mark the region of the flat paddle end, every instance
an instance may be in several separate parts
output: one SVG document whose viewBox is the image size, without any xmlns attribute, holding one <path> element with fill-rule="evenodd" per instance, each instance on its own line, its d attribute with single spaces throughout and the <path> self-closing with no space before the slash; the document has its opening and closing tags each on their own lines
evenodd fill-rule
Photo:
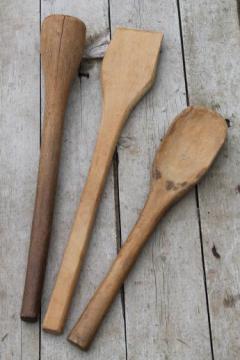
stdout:
<svg viewBox="0 0 240 360">
<path fill-rule="evenodd" d="M 45 318 L 43 322 L 42 328 L 45 332 L 50 333 L 55 335 L 59 335 L 63 333 L 63 327 L 62 322 L 60 325 L 59 321 L 55 321 L 52 319 L 50 319 L 45 316 Z"/>
<path fill-rule="evenodd" d="M 47 333 L 55 335 L 61 335 L 63 332 L 63 330 L 54 329 L 48 328 L 43 326 L 42 329 Z"/>
</svg>

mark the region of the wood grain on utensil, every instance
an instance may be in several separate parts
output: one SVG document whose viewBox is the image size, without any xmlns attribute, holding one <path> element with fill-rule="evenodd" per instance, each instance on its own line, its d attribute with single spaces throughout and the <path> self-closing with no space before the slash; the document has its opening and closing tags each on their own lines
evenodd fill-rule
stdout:
<svg viewBox="0 0 240 360">
<path fill-rule="evenodd" d="M 45 96 L 44 127 L 42 139 L 36 195 L 33 219 L 26 277 L 21 314 L 21 319 L 25 321 L 36 321 L 39 314 L 42 288 L 46 264 L 49 241 L 50 237 L 58 172 L 64 116 L 71 84 L 77 73 L 81 59 L 85 40 L 85 24 L 78 19 L 73 17 L 62 15 L 51 15 L 45 19 L 42 26 L 41 39 L 41 56 L 44 73 L 45 83 Z"/>
</svg>

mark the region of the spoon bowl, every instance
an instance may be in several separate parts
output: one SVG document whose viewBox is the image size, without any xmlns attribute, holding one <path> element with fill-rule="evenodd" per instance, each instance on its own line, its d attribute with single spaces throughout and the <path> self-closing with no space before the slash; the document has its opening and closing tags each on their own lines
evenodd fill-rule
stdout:
<svg viewBox="0 0 240 360">
<path fill-rule="evenodd" d="M 197 106 L 199 107 L 189 107 L 178 116 L 170 127 L 159 149 L 156 154 L 153 166 L 153 176 L 155 173 L 154 181 L 162 177 L 165 181 L 167 190 L 175 190 L 192 185 L 196 184 L 203 174 L 208 170 L 225 140 L 227 132 L 227 125 L 225 121 L 220 115 L 213 111 Z"/>
</svg>

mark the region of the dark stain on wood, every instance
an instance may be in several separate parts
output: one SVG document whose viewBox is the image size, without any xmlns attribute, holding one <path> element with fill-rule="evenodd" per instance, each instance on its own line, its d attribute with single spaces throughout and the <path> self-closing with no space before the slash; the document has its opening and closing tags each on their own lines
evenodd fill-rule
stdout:
<svg viewBox="0 0 240 360">
<path fill-rule="evenodd" d="M 153 178 L 157 180 L 161 178 L 161 172 L 156 168 L 154 168 L 153 171 Z"/>
<path fill-rule="evenodd" d="M 224 298 L 223 303 L 224 307 L 229 308 L 231 308 L 235 306 L 236 302 L 240 300 L 240 294 L 235 295 L 231 295 L 229 294 Z"/>
<path fill-rule="evenodd" d="M 186 342 L 179 338 L 177 338 L 175 339 L 184 345 L 188 347 L 190 346 L 186 343 Z"/>
<path fill-rule="evenodd" d="M 239 183 L 236 187 L 236 193 L 239 193 L 240 195 L 240 185 Z"/>
<path fill-rule="evenodd" d="M 183 187 L 187 186 L 188 183 L 186 181 L 181 183 L 180 182 L 180 186 Z"/>
<path fill-rule="evenodd" d="M 167 191 L 172 190 L 175 188 L 175 183 L 173 181 L 167 180 L 166 183 L 166 190 L 169 190 Z"/>
<path fill-rule="evenodd" d="M 8 334 L 7 332 L 1 339 L 2 342 L 7 338 Z"/>
<path fill-rule="evenodd" d="M 175 191 L 181 189 L 179 188 L 183 188 L 187 186 L 188 184 L 187 182 L 177 183 L 172 182 L 174 181 L 168 180 L 166 182 L 166 190 L 173 190 Z"/>
<path fill-rule="evenodd" d="M 215 258 L 220 259 L 221 257 L 217 250 L 215 245 L 213 245 L 212 250 L 212 252 Z"/>
</svg>

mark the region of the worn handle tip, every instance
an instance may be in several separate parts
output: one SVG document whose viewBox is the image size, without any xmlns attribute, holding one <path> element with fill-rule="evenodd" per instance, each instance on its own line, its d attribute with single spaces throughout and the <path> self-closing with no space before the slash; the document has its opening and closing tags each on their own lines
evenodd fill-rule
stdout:
<svg viewBox="0 0 240 360">
<path fill-rule="evenodd" d="M 60 335 L 64 332 L 63 331 L 62 329 L 53 329 L 43 326 L 42 325 L 42 329 L 46 332 L 54 335 Z"/>
<path fill-rule="evenodd" d="M 46 315 L 45 313 L 45 318 L 44 318 L 42 327 L 44 331 L 50 333 L 55 334 L 57 335 L 63 333 L 64 323 L 61 318 L 57 316 L 48 309 Z M 57 307 L 56 305 L 55 310 Z"/>
<path fill-rule="evenodd" d="M 39 306 L 38 302 L 34 302 L 33 304 L 32 300 L 33 299 L 29 299 L 29 295 L 25 292 L 23 298 L 22 306 L 20 314 L 20 317 L 22 321 L 32 323 L 37 322 L 39 317 Z"/>
<path fill-rule="evenodd" d="M 59 327 L 58 325 L 57 327 L 47 323 L 44 320 L 43 324 L 42 329 L 46 332 L 57 335 L 59 335 L 63 333 L 63 326 Z"/>
<path fill-rule="evenodd" d="M 89 341 L 84 340 L 84 339 L 75 332 L 74 329 L 70 332 L 70 333 L 67 339 L 70 343 L 76 346 L 82 350 L 85 351 L 87 351 L 90 345 Z"/>
<path fill-rule="evenodd" d="M 26 315 L 21 313 L 20 316 L 20 317 L 22 321 L 32 323 L 37 322 L 38 318 L 38 316 L 36 316 Z"/>
</svg>

